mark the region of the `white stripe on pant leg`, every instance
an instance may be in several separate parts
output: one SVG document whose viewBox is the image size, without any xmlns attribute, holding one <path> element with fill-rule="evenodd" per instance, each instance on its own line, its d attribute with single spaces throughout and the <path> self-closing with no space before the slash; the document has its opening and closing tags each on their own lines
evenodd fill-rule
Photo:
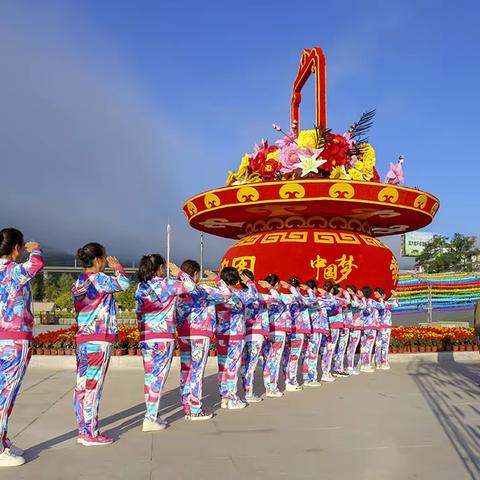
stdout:
<svg viewBox="0 0 480 480">
<path fill-rule="evenodd" d="M 4 448 L 3 441 L 3 437 L 7 430 L 8 424 L 8 413 L 7 413 L 10 409 L 10 404 L 12 403 L 14 395 L 13 394 L 18 383 L 22 381 L 23 377 L 21 372 L 24 367 L 26 370 L 26 363 L 28 358 L 29 346 L 29 342 L 26 340 L 20 340 L 22 343 L 22 349 L 21 354 L 20 361 L 17 368 L 16 375 L 17 375 L 6 401 L 4 405 L 4 408 L 0 417 L 0 425 L 1 429 L 0 436 L 1 434 L 0 440 L 3 444 L 0 446 L 2 453 Z M 14 346 L 15 352 L 16 354 L 16 346 Z M 15 341 L 11 342 L 15 345 Z"/>
<path fill-rule="evenodd" d="M 110 360 L 111 348 L 111 344 L 105 346 L 105 351 L 102 350 L 103 346 L 104 345 L 100 346 L 101 350 L 103 351 L 104 355 L 100 369 L 100 375 L 101 383 L 99 387 L 99 380 L 96 385 L 95 392 L 93 398 L 92 405 L 90 429 L 92 436 L 98 431 L 98 417 L 100 406 L 101 393 L 103 389 L 103 384 L 105 380 L 107 366 Z"/>
</svg>

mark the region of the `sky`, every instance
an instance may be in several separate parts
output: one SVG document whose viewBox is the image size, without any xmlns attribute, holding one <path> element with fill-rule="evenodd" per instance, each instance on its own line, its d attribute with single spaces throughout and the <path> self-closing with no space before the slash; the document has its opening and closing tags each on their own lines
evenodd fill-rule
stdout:
<svg viewBox="0 0 480 480">
<path fill-rule="evenodd" d="M 320 45 L 327 58 L 328 126 L 340 134 L 366 110 L 377 108 L 377 118 L 369 137 L 377 153 L 377 166 L 382 177 L 401 153 L 405 156 L 406 184 L 434 193 L 442 202 L 435 220 L 426 230 L 447 235 L 457 232 L 479 235 L 478 169 L 473 168 L 478 135 L 480 103 L 478 88 L 480 81 L 478 18 L 480 7 L 476 1 L 319 1 L 146 1 L 4 1 L 0 2 L 0 91 L 1 225 L 22 228 L 27 238 L 70 252 L 92 239 L 104 243 L 110 253 L 132 260 L 147 252 L 165 251 L 165 224 L 172 224 L 172 255 L 175 260 L 199 256 L 199 233 L 189 227 L 180 209 L 187 198 L 197 193 L 224 185 L 228 169 L 236 169 L 243 154 L 262 138 L 278 139 L 270 124 L 288 125 L 291 88 L 302 49 Z M 210 236 L 206 238 L 206 263 L 214 267 L 230 242 Z M 302 124 L 313 123 L 313 85 L 308 84 L 303 93 Z M 387 242 L 398 254 L 398 238 Z"/>
</svg>

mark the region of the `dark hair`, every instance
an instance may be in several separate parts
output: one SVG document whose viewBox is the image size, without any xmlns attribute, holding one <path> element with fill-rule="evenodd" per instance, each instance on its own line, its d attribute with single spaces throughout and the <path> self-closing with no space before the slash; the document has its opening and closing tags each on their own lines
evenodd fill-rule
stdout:
<svg viewBox="0 0 480 480">
<path fill-rule="evenodd" d="M 347 285 L 346 288 L 347 290 L 350 289 L 354 292 L 357 292 L 357 287 L 353 285 Z"/>
<path fill-rule="evenodd" d="M 254 280 L 254 275 L 252 271 L 248 269 L 244 269 L 242 272 L 242 275 L 244 275 L 248 277 L 253 283 Z"/>
<path fill-rule="evenodd" d="M 165 265 L 165 259 L 159 254 L 151 254 L 149 255 L 142 256 L 137 273 L 137 277 L 139 281 L 143 283 L 147 282 L 153 278 L 156 274 L 160 267 Z"/>
<path fill-rule="evenodd" d="M 381 296 L 382 294 L 382 296 L 386 294 L 385 290 L 384 289 L 380 287 L 376 287 L 374 290 L 374 291 L 379 293 Z"/>
<path fill-rule="evenodd" d="M 239 273 L 235 267 L 224 267 L 220 273 L 220 277 L 227 285 L 231 286 L 235 285 L 239 283 L 240 279 Z"/>
<path fill-rule="evenodd" d="M 280 279 L 277 274 L 273 273 L 267 276 L 264 281 L 268 283 L 273 287 L 279 283 L 280 281 Z"/>
<path fill-rule="evenodd" d="M 102 258 L 106 256 L 106 250 L 104 246 L 96 242 L 92 242 L 85 245 L 77 250 L 77 257 L 85 268 L 92 267 L 94 259 L 98 258 Z"/>
<path fill-rule="evenodd" d="M 317 288 L 317 282 L 315 280 L 311 279 L 309 280 L 307 280 L 306 283 L 307 286 L 311 288 L 309 289 L 316 290 Z"/>
<path fill-rule="evenodd" d="M 325 281 L 323 285 L 323 289 L 328 292 L 329 292 L 333 289 L 334 285 L 331 281 Z"/>
<path fill-rule="evenodd" d="M 24 237 L 22 232 L 17 229 L 13 228 L 5 228 L 0 231 L 0 256 L 6 256 L 12 253 L 16 245 L 24 246 Z"/>
<path fill-rule="evenodd" d="M 340 292 L 340 288 L 339 284 L 336 284 L 332 285 L 331 293 L 335 296 L 339 294 Z"/>
<path fill-rule="evenodd" d="M 363 294 L 366 299 L 370 298 L 373 292 L 372 288 L 368 286 L 365 286 L 361 288 Z"/>
<path fill-rule="evenodd" d="M 195 274 L 200 272 L 200 265 L 197 261 L 193 260 L 185 260 L 181 265 L 181 270 L 186 273 L 191 277 L 192 277 L 192 279 Z"/>
<path fill-rule="evenodd" d="M 293 276 L 289 279 L 288 283 L 295 288 L 298 288 L 301 284 L 300 279 L 297 277 Z"/>
</svg>

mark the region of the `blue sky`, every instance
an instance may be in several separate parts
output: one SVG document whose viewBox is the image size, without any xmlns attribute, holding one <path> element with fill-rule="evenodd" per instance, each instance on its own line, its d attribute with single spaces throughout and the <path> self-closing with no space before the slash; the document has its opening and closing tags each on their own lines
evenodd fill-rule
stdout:
<svg viewBox="0 0 480 480">
<path fill-rule="evenodd" d="M 164 247 L 164 225 L 169 220 L 173 226 L 176 258 L 196 255 L 198 234 L 189 229 L 180 210 L 184 200 L 195 193 L 224 184 L 227 170 L 236 168 L 242 155 L 262 137 L 275 138 L 271 123 L 288 124 L 291 87 L 302 48 L 321 46 L 327 56 L 328 127 L 342 133 L 365 109 L 377 108 L 377 119 L 369 137 L 377 152 L 377 164 L 382 176 L 400 153 L 405 156 L 406 184 L 428 190 L 442 199 L 438 216 L 428 230 L 446 234 L 457 232 L 479 235 L 478 176 L 475 161 L 479 122 L 478 2 L 471 1 L 346 1 L 340 2 L 226 1 L 128 1 L 1 2 L 0 8 L 0 101 L 3 111 L 0 120 L 0 151 L 4 178 L 16 179 L 2 184 L 1 224 L 15 224 L 42 242 L 71 251 L 92 238 L 105 242 L 114 253 L 132 257 Z M 313 123 L 313 86 L 307 84 L 302 113 L 304 127 Z M 213 266 L 229 242 L 208 237 L 207 259 Z"/>
</svg>

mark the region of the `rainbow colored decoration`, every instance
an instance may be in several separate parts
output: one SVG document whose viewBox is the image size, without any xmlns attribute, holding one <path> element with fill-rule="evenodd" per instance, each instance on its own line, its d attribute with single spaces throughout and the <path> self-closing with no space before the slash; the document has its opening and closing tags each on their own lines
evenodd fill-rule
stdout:
<svg viewBox="0 0 480 480">
<path fill-rule="evenodd" d="M 429 285 L 431 289 L 432 305 L 433 309 L 460 307 L 468 307 L 480 299 L 480 274 L 470 273 L 448 273 L 444 274 L 428 274 L 400 275 L 397 289 L 399 293 L 399 298 L 401 306 L 398 310 L 412 310 L 425 309 L 428 303 Z"/>
</svg>

